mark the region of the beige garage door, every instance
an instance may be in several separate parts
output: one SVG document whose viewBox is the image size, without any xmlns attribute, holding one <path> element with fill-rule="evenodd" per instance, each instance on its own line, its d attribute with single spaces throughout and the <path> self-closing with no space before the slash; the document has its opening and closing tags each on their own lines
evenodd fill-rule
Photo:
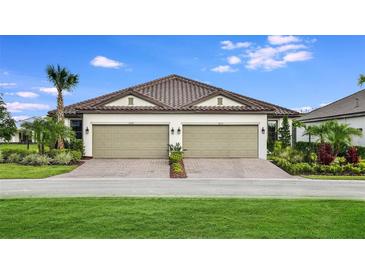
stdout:
<svg viewBox="0 0 365 274">
<path fill-rule="evenodd" d="M 258 158 L 258 127 L 253 125 L 187 125 L 183 127 L 183 145 L 185 152 L 185 157 L 207 157 L 233 157 Z"/>
<path fill-rule="evenodd" d="M 98 158 L 167 158 L 168 154 L 168 125 L 93 125 L 93 157 Z"/>
</svg>

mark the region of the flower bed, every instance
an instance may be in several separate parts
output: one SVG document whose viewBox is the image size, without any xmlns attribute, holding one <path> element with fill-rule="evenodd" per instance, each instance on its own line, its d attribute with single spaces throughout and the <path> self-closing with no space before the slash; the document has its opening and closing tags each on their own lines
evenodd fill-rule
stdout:
<svg viewBox="0 0 365 274">
<path fill-rule="evenodd" d="M 35 153 L 34 151 L 30 151 L 25 149 L 13 148 L 3 149 L 0 153 L 0 163 L 15 163 L 25 165 L 39 166 L 48 165 L 72 165 L 77 164 L 80 162 L 82 155 L 80 151 L 67 149 L 61 150 L 52 150 L 44 154 Z"/>
<path fill-rule="evenodd" d="M 169 158 L 170 170 L 170 178 L 186 178 L 187 176 L 185 170 L 183 159 L 183 153 L 180 151 L 172 151 L 170 154 Z"/>
</svg>

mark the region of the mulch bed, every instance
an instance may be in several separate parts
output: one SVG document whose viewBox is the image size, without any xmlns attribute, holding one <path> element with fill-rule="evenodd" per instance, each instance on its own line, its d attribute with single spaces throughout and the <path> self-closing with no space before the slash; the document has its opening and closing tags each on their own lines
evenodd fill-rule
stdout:
<svg viewBox="0 0 365 274">
<path fill-rule="evenodd" d="M 170 178 L 187 178 L 187 177 L 183 161 L 182 159 L 179 163 L 181 164 L 182 168 L 183 171 L 179 173 L 175 173 L 172 168 L 172 165 L 170 165 Z"/>
</svg>

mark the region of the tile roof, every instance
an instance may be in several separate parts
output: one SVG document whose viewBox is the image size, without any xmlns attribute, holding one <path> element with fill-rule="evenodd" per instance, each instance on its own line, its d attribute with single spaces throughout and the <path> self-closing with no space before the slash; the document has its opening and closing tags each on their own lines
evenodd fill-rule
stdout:
<svg viewBox="0 0 365 274">
<path fill-rule="evenodd" d="M 175 112 L 198 112 L 202 111 L 207 112 L 263 112 L 280 116 L 284 115 L 295 116 L 299 116 L 298 112 L 285 108 L 228 91 L 223 89 L 177 75 L 169 75 L 169 76 L 157 79 L 152 81 L 137 85 L 98 97 L 70 105 L 65 107 L 65 114 L 73 114 L 87 112 L 162 112 L 170 111 Z M 133 95 L 153 103 L 155 106 L 132 107 L 128 106 L 107 106 L 105 104 L 127 95 Z M 197 106 L 195 104 L 218 95 L 225 96 L 242 104 L 242 106 Z"/>
<path fill-rule="evenodd" d="M 338 100 L 323 107 L 314 110 L 302 116 L 299 120 L 304 121 L 312 121 L 327 120 L 336 118 L 341 117 L 347 117 L 354 116 L 365 115 L 365 89 L 364 89 Z"/>
</svg>

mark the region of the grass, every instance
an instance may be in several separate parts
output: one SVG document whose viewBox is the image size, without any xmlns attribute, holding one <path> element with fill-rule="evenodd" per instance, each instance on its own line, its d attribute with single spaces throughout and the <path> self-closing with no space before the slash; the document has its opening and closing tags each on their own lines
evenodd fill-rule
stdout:
<svg viewBox="0 0 365 274">
<path fill-rule="evenodd" d="M 330 180 L 365 180 L 365 176 L 343 176 L 325 175 L 307 175 L 303 176 L 303 177 L 311 179 L 315 179 Z"/>
<path fill-rule="evenodd" d="M 297 200 L 273 199 L 205 198 L 49 198 L 31 198 L 27 199 L 6 199 L 0 200 L 0 238 L 365 238 L 365 201 L 327 200 L 311 200 L 307 199 Z"/>
<path fill-rule="evenodd" d="M 77 166 L 56 165 L 38 166 L 32 166 L 22 165 L 10 163 L 4 163 L 0 165 L 0 179 L 35 179 L 44 178 L 64 173 L 69 172 L 76 168 Z"/>
<path fill-rule="evenodd" d="M 19 149 L 19 148 L 23 149 L 27 149 L 27 145 L 25 144 L 8 144 L 2 143 L 4 144 L 0 144 L 0 151 L 5 148 L 10 148 Z M 30 144 L 30 150 L 36 152 L 38 152 L 37 144 Z"/>
</svg>

